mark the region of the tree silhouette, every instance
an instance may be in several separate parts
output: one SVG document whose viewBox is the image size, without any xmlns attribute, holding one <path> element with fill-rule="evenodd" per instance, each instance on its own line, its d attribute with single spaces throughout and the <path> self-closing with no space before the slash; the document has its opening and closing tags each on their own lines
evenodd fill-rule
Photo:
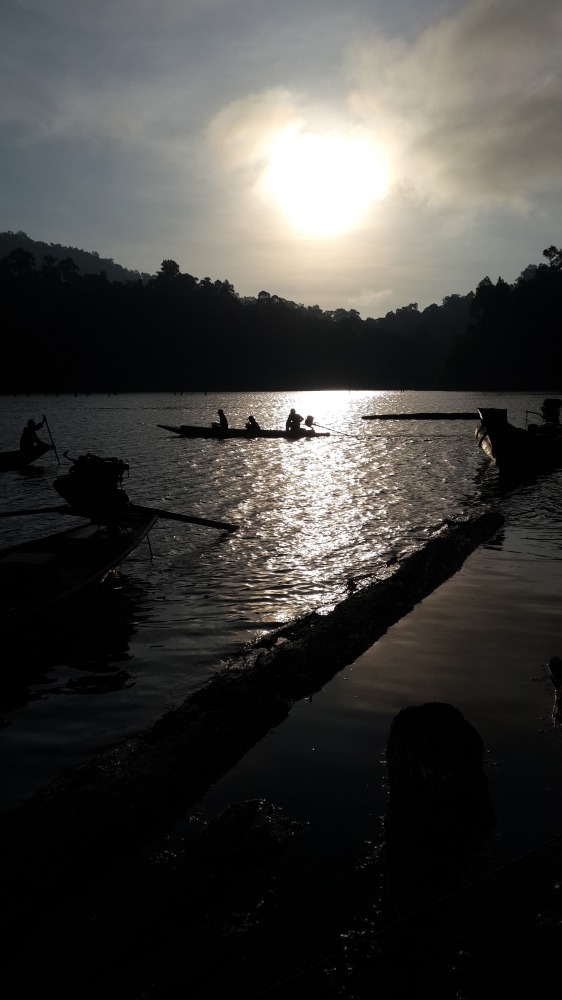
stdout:
<svg viewBox="0 0 562 1000">
<path fill-rule="evenodd" d="M 164 259 L 157 275 L 148 280 L 111 280 L 103 267 L 83 274 L 71 256 L 46 253 L 38 259 L 27 246 L 13 247 L 0 262 L 0 320 L 4 334 L 4 363 L 0 371 L 0 392 L 160 391 L 177 390 L 369 388 L 545 388 L 557 378 L 562 358 L 559 318 L 562 304 L 562 251 L 552 245 L 543 252 L 547 263 L 527 267 L 513 285 L 486 277 L 467 295 L 452 294 L 420 311 L 415 301 L 380 318 L 363 320 L 355 309 L 338 308 L 324 311 L 263 290 L 254 297 L 240 298 L 230 281 L 182 273 L 176 260 Z"/>
</svg>

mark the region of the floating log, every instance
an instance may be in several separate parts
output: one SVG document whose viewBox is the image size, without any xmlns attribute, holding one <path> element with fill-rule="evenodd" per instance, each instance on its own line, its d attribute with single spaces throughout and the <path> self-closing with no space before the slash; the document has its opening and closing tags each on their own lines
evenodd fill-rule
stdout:
<svg viewBox="0 0 562 1000">
<path fill-rule="evenodd" d="M 423 412 L 419 413 L 381 414 L 363 415 L 361 419 L 368 420 L 470 420 L 480 420 L 479 412 Z"/>
</svg>

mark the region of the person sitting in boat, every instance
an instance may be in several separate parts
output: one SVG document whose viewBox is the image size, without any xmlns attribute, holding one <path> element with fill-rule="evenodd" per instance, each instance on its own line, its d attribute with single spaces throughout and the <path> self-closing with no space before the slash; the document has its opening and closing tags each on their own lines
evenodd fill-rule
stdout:
<svg viewBox="0 0 562 1000">
<path fill-rule="evenodd" d="M 557 398 L 546 398 L 541 407 L 541 413 L 546 423 L 559 425 L 560 421 L 560 409 L 562 406 L 562 400 Z"/>
<path fill-rule="evenodd" d="M 295 433 L 300 430 L 300 426 L 304 419 L 301 415 L 297 414 L 295 408 L 291 408 L 289 415 L 286 421 L 286 433 Z"/>
<path fill-rule="evenodd" d="M 246 428 L 250 433 L 257 434 L 261 431 L 261 427 L 252 414 L 248 416 L 246 424 Z"/>
<path fill-rule="evenodd" d="M 304 423 L 306 427 L 313 431 L 314 419 L 315 418 L 311 415 L 307 415 L 306 419 L 305 419 Z"/>
<path fill-rule="evenodd" d="M 43 415 L 43 420 L 37 423 L 33 419 L 29 419 L 23 430 L 20 440 L 20 450 L 23 452 L 27 452 L 31 451 L 36 447 L 45 445 L 37 435 L 37 430 L 44 426 L 46 418 Z"/>
<path fill-rule="evenodd" d="M 540 415 L 542 416 L 544 423 L 537 425 L 532 423 L 528 425 L 528 431 L 533 434 L 538 434 L 545 436 L 559 437 L 562 432 L 562 427 L 560 424 L 560 409 L 562 406 L 562 400 L 557 398 L 546 398 L 540 408 Z"/>
<path fill-rule="evenodd" d="M 223 431 L 227 431 L 229 426 L 227 418 L 222 409 L 218 409 L 217 413 L 219 417 L 219 422 L 213 422 L 211 426 L 215 429 L 219 429 Z"/>
</svg>

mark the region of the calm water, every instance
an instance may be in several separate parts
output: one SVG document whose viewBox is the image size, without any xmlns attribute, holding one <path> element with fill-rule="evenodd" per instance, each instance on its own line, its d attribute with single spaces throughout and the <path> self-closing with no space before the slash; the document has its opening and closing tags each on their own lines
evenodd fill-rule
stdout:
<svg viewBox="0 0 562 1000">
<path fill-rule="evenodd" d="M 63 453 L 120 457 L 131 466 L 125 488 L 132 501 L 239 524 L 234 535 L 162 519 L 123 567 L 121 575 L 79 616 L 48 635 L 22 636 L 20 648 L 5 654 L 0 708 L 5 724 L 0 736 L 5 776 L 0 805 L 9 807 L 88 754 L 146 726 L 207 680 L 237 648 L 265 631 L 313 609 L 327 608 L 344 596 L 347 578 L 367 579 L 377 575 L 391 556 L 418 546 L 445 520 L 480 511 L 498 500 L 496 476 L 474 443 L 474 421 L 362 421 L 361 415 L 378 412 L 475 411 L 479 405 L 507 405 L 511 421 L 524 426 L 526 410 L 536 410 L 547 393 L 527 395 L 342 391 L 301 393 L 14 397 L 0 399 L 0 451 L 16 447 L 26 419 L 46 414 L 62 466 L 51 453 L 24 472 L 1 475 L 2 509 L 48 505 L 59 502 L 51 483 L 67 466 Z M 232 425 L 242 425 L 251 412 L 263 426 L 282 427 L 290 406 L 332 431 L 331 437 L 308 441 L 217 441 L 179 439 L 158 428 L 157 424 L 208 424 L 222 405 Z M 539 504 L 536 485 L 499 499 L 520 528 L 520 542 L 534 559 L 551 544 L 551 514 L 558 510 L 559 476 L 543 482 Z M 55 515 L 0 520 L 2 544 L 64 528 L 72 522 Z"/>
</svg>

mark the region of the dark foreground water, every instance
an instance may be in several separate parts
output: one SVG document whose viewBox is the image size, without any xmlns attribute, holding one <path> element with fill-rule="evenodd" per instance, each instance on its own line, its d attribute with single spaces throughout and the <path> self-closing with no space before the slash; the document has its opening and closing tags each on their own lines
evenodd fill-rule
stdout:
<svg viewBox="0 0 562 1000">
<path fill-rule="evenodd" d="M 234 535 L 162 519 L 123 567 L 121 576 L 78 617 L 22 635 L 17 648 L 4 651 L 0 708 L 5 724 L 1 734 L 1 752 L 6 762 L 0 805 L 9 807 L 88 754 L 146 726 L 204 682 L 244 642 L 314 608 L 327 607 L 344 596 L 347 580 L 375 577 L 389 558 L 419 545 L 447 519 L 479 511 L 495 501 L 496 476 L 475 444 L 473 421 L 383 422 L 361 420 L 364 413 L 474 411 L 479 404 L 506 405 L 513 423 L 524 424 L 526 411 L 537 409 L 543 396 L 339 391 L 295 394 L 231 394 L 5 397 L 0 400 L 0 450 L 16 447 L 24 421 L 46 414 L 61 466 L 52 452 L 22 473 L 3 473 L 0 482 L 2 509 L 35 507 L 59 501 L 51 482 L 67 465 L 63 453 L 120 457 L 131 465 L 125 488 L 133 501 L 239 524 Z M 282 427 L 290 406 L 332 430 L 332 436 L 311 441 L 181 440 L 158 428 L 157 424 L 209 424 L 221 404 L 233 425 L 242 425 L 251 411 L 263 426 Z M 559 480 L 554 476 L 522 505 L 530 551 L 547 543 Z M 54 515 L 0 520 L 1 544 L 67 527 L 69 520 Z"/>
</svg>

